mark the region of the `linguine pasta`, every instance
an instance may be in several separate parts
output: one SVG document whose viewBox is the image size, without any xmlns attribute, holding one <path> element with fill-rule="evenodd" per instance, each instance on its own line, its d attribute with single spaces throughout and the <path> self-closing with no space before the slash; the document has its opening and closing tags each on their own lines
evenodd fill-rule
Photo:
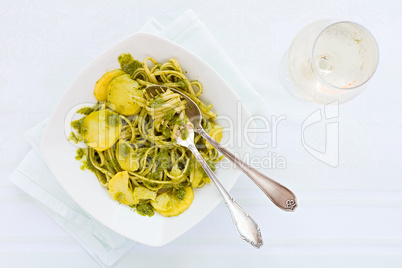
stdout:
<svg viewBox="0 0 402 268">
<path fill-rule="evenodd" d="M 94 173 L 102 186 L 107 188 L 112 198 L 135 209 L 139 214 L 151 216 L 157 211 L 164 216 L 177 216 L 189 207 L 193 199 L 193 188 L 201 188 L 210 180 L 189 150 L 176 144 L 174 134 L 189 121 L 185 113 L 185 100 L 180 95 L 169 90 L 152 98 L 145 94 L 145 88 L 150 85 L 161 85 L 177 89 L 195 101 L 202 113 L 202 126 L 218 143 L 222 136 L 222 128 L 214 122 L 217 116 L 211 109 L 211 105 L 207 106 L 199 98 L 203 91 L 202 84 L 198 81 L 189 81 L 176 59 L 172 59 L 162 64 L 149 56 L 141 62 L 134 60 L 130 54 L 123 54 L 118 57 L 121 68 L 104 74 L 96 84 L 94 94 L 98 101 L 94 106 L 81 109 L 77 112 L 85 115 L 80 119 L 72 122 L 74 141 L 84 141 L 85 148 L 77 151 L 77 159 L 82 161 L 82 167 L 88 169 Z M 219 156 L 217 150 L 195 133 L 194 141 L 201 154 L 213 170 L 222 157 Z"/>
</svg>

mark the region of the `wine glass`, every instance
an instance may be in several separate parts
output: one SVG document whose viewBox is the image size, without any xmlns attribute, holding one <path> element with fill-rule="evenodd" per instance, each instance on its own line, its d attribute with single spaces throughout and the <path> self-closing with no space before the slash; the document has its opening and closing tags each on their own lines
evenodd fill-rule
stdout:
<svg viewBox="0 0 402 268">
<path fill-rule="evenodd" d="M 379 54 L 377 45 L 374 38 L 367 29 L 357 23 L 346 21 L 340 21 L 333 19 L 327 19 L 314 22 L 306 26 L 297 34 L 282 61 L 280 73 L 284 86 L 290 94 L 300 99 L 307 100 L 311 100 L 320 103 L 325 104 L 337 101 L 341 103 L 348 101 L 360 93 L 364 88 L 367 82 L 374 74 L 378 64 Z"/>
</svg>

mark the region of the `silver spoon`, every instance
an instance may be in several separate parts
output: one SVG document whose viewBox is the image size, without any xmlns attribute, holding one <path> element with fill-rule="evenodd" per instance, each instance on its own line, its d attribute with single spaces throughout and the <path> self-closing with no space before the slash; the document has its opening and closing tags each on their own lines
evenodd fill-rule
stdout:
<svg viewBox="0 0 402 268">
<path fill-rule="evenodd" d="M 181 128 L 186 128 L 188 132 L 188 135 L 184 136 L 181 133 L 182 129 L 179 129 L 175 134 L 175 138 L 178 144 L 187 148 L 191 151 L 197 160 L 201 165 L 211 180 L 223 199 L 231 214 L 233 223 L 234 223 L 238 233 L 242 239 L 250 243 L 253 247 L 260 248 L 263 244 L 263 242 L 258 224 L 237 204 L 231 196 L 222 185 L 201 155 L 198 151 L 194 143 L 194 130 L 191 124 L 187 124 Z"/>
<path fill-rule="evenodd" d="M 223 147 L 207 134 L 207 132 L 202 128 L 201 124 L 202 114 L 195 102 L 188 96 L 184 93 L 176 89 L 170 88 L 163 86 L 147 86 L 146 92 L 154 96 L 164 92 L 168 89 L 174 92 L 182 95 L 182 96 L 187 102 L 185 111 L 187 115 L 194 127 L 194 131 L 200 135 L 210 143 L 214 147 L 231 161 L 243 171 L 267 196 L 276 206 L 285 211 L 293 212 L 297 205 L 295 194 L 289 189 L 260 172 L 256 170 L 238 158 L 229 151 Z"/>
</svg>

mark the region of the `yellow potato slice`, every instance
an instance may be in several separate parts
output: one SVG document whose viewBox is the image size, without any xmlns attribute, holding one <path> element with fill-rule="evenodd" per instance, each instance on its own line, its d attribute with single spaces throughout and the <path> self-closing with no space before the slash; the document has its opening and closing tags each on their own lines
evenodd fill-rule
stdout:
<svg viewBox="0 0 402 268">
<path fill-rule="evenodd" d="M 217 142 L 220 143 L 221 139 L 222 139 L 222 135 L 223 127 L 219 125 L 214 125 L 214 126 L 210 132 L 207 133 Z M 208 149 L 212 149 L 213 147 L 209 142 L 205 141 L 206 148 Z"/>
<path fill-rule="evenodd" d="M 161 211 L 165 211 L 169 210 L 172 206 L 172 204 L 170 196 L 168 193 L 164 193 L 159 195 L 155 198 L 155 201 L 151 201 L 151 205 L 153 206 L 155 210 L 159 212 Z"/>
<path fill-rule="evenodd" d="M 119 115 L 107 109 L 103 109 L 98 111 L 93 112 L 86 117 L 83 121 L 81 127 L 81 134 L 85 143 L 89 146 L 99 151 L 103 151 L 111 147 L 115 144 L 119 137 L 122 128 L 122 124 Z"/>
<path fill-rule="evenodd" d="M 95 85 L 94 94 L 95 98 L 99 101 L 106 101 L 107 97 L 107 90 L 110 83 L 115 77 L 125 74 L 125 72 L 120 69 L 117 69 L 106 73 L 97 81 Z"/>
<path fill-rule="evenodd" d="M 143 96 L 142 90 L 139 90 L 139 85 L 136 81 L 131 79 L 129 74 L 125 74 L 117 77 L 112 80 L 109 85 L 107 90 L 108 94 L 107 99 L 110 107 L 117 112 L 124 115 L 128 116 L 136 114 L 141 110 L 141 106 L 136 103 L 133 97 L 138 97 L 142 98 Z"/>
<path fill-rule="evenodd" d="M 119 164 L 121 168 L 127 171 L 136 171 L 139 167 L 139 158 L 136 157 L 133 149 L 128 142 L 123 140 L 119 140 L 116 147 L 116 157 Z"/>
<path fill-rule="evenodd" d="M 165 193 L 158 196 L 155 201 L 151 201 L 151 204 L 157 212 L 166 217 L 177 216 L 182 213 L 189 208 L 194 198 L 194 193 L 192 187 L 189 186 L 184 188 L 186 193 L 184 199 L 181 200 L 174 195 Z"/>
<path fill-rule="evenodd" d="M 134 198 L 132 190 L 129 187 L 129 176 L 127 171 L 123 171 L 118 173 L 117 173 L 109 180 L 108 185 L 108 191 L 111 197 L 116 200 L 123 204 L 129 205 L 133 205 L 138 204 L 139 200 Z"/>
<path fill-rule="evenodd" d="M 135 187 L 133 195 L 136 200 L 146 200 L 148 199 L 155 200 L 156 196 L 156 192 L 144 187 L 138 186 L 139 187 Z"/>
</svg>

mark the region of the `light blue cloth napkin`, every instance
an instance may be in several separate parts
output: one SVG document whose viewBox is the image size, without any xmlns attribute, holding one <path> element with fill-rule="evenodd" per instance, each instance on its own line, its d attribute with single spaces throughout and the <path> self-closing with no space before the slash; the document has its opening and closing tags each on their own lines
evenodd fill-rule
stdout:
<svg viewBox="0 0 402 268">
<path fill-rule="evenodd" d="M 68 233 L 103 267 L 111 267 L 136 243 L 119 235 L 109 229 L 94 219 L 79 207 L 67 194 L 58 183 L 40 157 L 39 146 L 46 122 L 44 121 L 26 133 L 26 136 L 33 148 L 9 178 L 11 181 L 35 199 L 38 203 L 51 217 L 56 222 Z"/>
<path fill-rule="evenodd" d="M 40 158 L 39 147 L 40 142 L 46 122 L 42 122 L 26 134 L 28 140 L 33 148 L 9 178 L 14 183 L 37 201 L 42 208 L 68 233 L 77 240 L 102 267 L 111 267 L 136 243 L 117 234 L 98 222 L 85 212 L 66 194 Z M 192 11 L 188 10 L 165 28 L 153 18 L 147 22 L 141 31 L 156 34 L 171 40 L 188 49 L 200 57 L 216 69 L 231 86 L 248 107 L 258 107 L 258 95 L 248 82 L 244 78 L 205 26 Z"/>
</svg>

